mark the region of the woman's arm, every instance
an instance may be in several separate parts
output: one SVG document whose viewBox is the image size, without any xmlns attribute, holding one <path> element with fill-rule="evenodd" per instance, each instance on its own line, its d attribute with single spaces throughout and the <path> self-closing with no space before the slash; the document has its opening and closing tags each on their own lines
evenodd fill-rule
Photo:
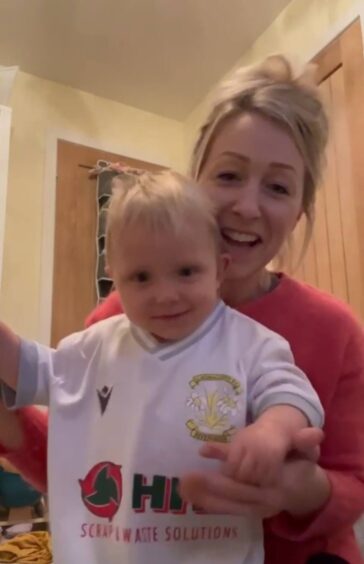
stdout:
<svg viewBox="0 0 364 564">
<path fill-rule="evenodd" d="M 326 414 L 325 439 L 322 446 L 322 455 L 320 459 L 321 470 L 317 474 L 317 479 L 326 479 L 330 485 L 331 494 L 327 502 L 315 513 L 310 515 L 305 519 L 296 519 L 297 510 L 291 508 L 291 515 L 284 513 L 272 521 L 271 526 L 276 534 L 295 540 L 302 540 L 315 536 L 329 534 L 333 531 L 353 525 L 364 511 L 364 349 L 364 336 L 362 328 L 353 324 L 346 348 L 339 382 L 334 392 Z M 300 500 L 300 484 L 292 484 L 290 489 L 293 499 Z M 301 495 L 305 493 L 302 488 Z"/>
<path fill-rule="evenodd" d="M 0 448 L 0 454 L 15 466 L 24 477 L 28 481 L 39 491 L 46 491 L 47 485 L 47 433 L 48 421 L 47 412 L 33 407 L 24 408 L 16 412 L 9 412 L 0 401 L 0 436 L 2 441 Z M 2 433 L 1 429 L 6 429 L 6 433 Z"/>
<path fill-rule="evenodd" d="M 14 450 L 21 448 L 23 441 L 23 433 L 20 421 L 16 412 L 8 410 L 0 400 L 0 456 L 2 456 L 8 452 Z"/>
</svg>

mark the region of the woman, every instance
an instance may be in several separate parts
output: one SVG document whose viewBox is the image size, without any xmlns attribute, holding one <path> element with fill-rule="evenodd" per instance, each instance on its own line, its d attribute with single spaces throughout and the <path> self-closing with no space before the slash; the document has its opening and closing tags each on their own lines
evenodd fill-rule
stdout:
<svg viewBox="0 0 364 564">
<path fill-rule="evenodd" d="M 219 89 L 215 103 L 201 131 L 192 156 L 192 174 L 215 202 L 224 245 L 233 259 L 223 287 L 223 299 L 230 305 L 285 337 L 290 343 L 298 366 L 303 369 L 318 392 L 326 412 L 325 435 L 318 464 L 304 460 L 288 460 L 278 484 L 265 488 L 239 483 L 223 473 L 206 475 L 194 473 L 182 479 L 181 490 L 183 496 L 210 511 L 242 513 L 248 509 L 267 517 L 265 533 L 266 564 L 289 563 L 302 564 L 317 553 L 333 553 L 353 564 L 362 562 L 351 527 L 364 510 L 364 417 L 361 413 L 364 400 L 364 344 L 362 330 L 346 307 L 333 298 L 282 274 L 269 272 L 266 267 L 282 251 L 302 215 L 306 216 L 308 228 L 312 227 L 315 196 L 327 139 L 327 120 L 316 90 L 309 75 L 295 77 L 289 64 L 283 57 L 270 57 L 263 64 L 239 71 Z M 31 456 L 29 444 L 45 447 L 46 425 L 32 425 L 32 411 L 20 415 L 24 439 L 11 460 L 22 470 Z M 122 311 L 116 294 L 112 294 L 87 320 L 88 324 Z M 205 445 L 201 455 L 225 460 L 226 450 L 219 445 Z M 313 431 L 297 437 L 297 448 L 303 450 L 320 439 Z"/>
</svg>

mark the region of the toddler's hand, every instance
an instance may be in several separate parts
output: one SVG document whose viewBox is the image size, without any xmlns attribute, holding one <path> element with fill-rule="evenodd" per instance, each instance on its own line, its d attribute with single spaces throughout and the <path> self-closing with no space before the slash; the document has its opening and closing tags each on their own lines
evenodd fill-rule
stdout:
<svg viewBox="0 0 364 564">
<path fill-rule="evenodd" d="M 288 452 L 291 448 L 287 436 L 281 433 L 271 432 L 268 427 L 257 422 L 250 425 L 238 431 L 234 436 L 229 446 L 227 461 L 223 464 L 223 473 L 234 479 L 241 482 L 259 485 L 267 485 L 272 484 L 277 480 Z"/>
</svg>

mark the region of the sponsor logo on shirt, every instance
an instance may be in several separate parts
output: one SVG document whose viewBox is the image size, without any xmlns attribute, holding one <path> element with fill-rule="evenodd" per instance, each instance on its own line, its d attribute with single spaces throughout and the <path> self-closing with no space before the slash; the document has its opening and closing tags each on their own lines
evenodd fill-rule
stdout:
<svg viewBox="0 0 364 564">
<path fill-rule="evenodd" d="M 218 524 L 192 525 L 145 526 L 129 527 L 127 523 L 121 524 L 115 523 L 113 519 L 118 511 L 121 504 L 122 494 L 122 481 L 121 466 L 110 462 L 100 462 L 91 468 L 83 480 L 79 480 L 82 500 L 88 511 L 99 518 L 105 518 L 110 522 L 101 521 L 95 522 L 91 521 L 82 523 L 80 530 L 80 538 L 89 539 L 106 539 L 122 543 L 139 543 L 209 541 L 224 541 L 237 539 L 239 535 L 238 527 Z M 175 477 L 169 478 L 165 476 L 155 475 L 150 478 L 142 474 L 134 474 L 132 481 L 131 510 L 137 514 L 152 513 L 156 514 L 165 513 L 183 516 L 190 512 L 197 514 L 205 514 L 198 508 L 192 506 L 181 499 L 178 492 L 179 479 Z"/>
<path fill-rule="evenodd" d="M 122 479 L 121 466 L 110 462 L 103 461 L 93 466 L 84 479 L 80 479 L 79 483 L 81 487 L 81 494 L 83 502 L 87 509 L 96 516 L 106 518 L 111 521 L 118 510 L 122 499 Z"/>
</svg>

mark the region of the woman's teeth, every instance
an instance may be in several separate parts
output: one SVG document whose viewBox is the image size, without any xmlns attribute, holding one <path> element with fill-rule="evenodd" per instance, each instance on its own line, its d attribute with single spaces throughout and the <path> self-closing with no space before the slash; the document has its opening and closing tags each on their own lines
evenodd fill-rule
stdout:
<svg viewBox="0 0 364 564">
<path fill-rule="evenodd" d="M 259 236 L 254 234 L 244 233 L 230 229 L 223 229 L 222 234 L 230 239 L 230 240 L 241 243 L 247 243 L 251 245 L 252 245 L 260 241 L 260 237 Z"/>
</svg>

